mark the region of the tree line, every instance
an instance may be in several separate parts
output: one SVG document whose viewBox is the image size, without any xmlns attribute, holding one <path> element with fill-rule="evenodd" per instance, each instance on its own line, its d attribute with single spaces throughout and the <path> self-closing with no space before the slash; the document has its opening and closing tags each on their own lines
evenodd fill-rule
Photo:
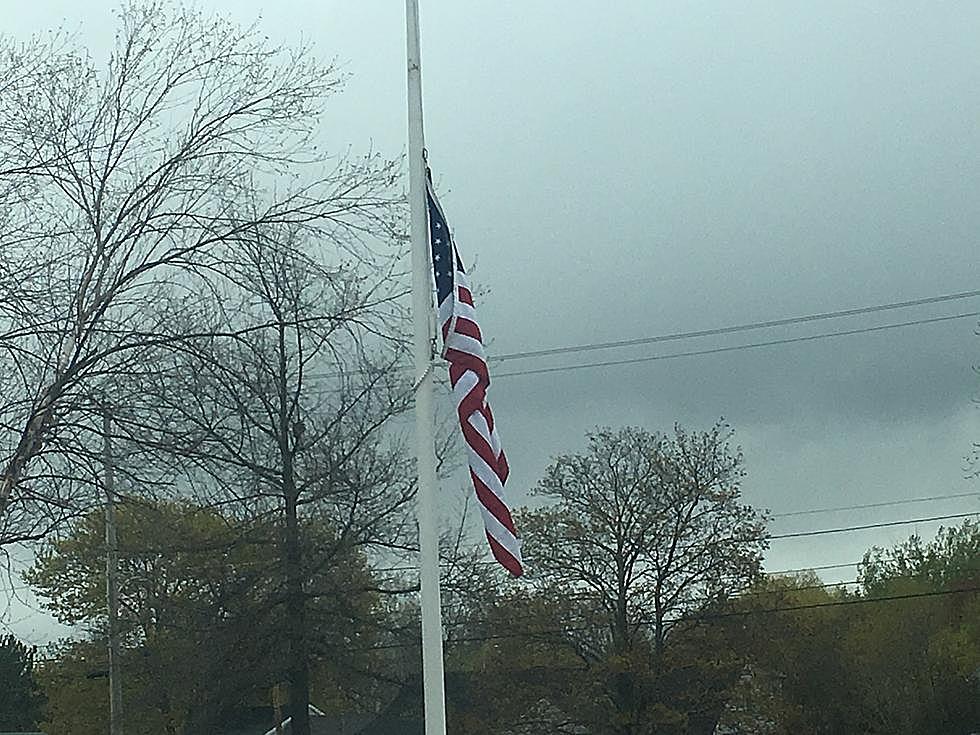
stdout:
<svg viewBox="0 0 980 735">
<path fill-rule="evenodd" d="M 447 534 L 443 547 L 448 701 L 450 731 L 471 733 L 637 735 L 668 733 L 971 733 L 980 721 L 980 523 L 968 520 L 927 542 L 916 536 L 892 548 L 871 548 L 859 566 L 859 586 L 823 584 L 813 572 L 771 576 L 760 571 L 766 540 L 755 512 L 737 502 L 741 458 L 718 427 L 708 432 L 677 431 L 667 436 L 634 429 L 596 431 L 584 452 L 557 457 L 535 489 L 552 503 L 521 513 L 529 560 L 527 576 L 518 584 L 486 564 L 486 555 Z M 119 517 L 127 732 L 220 733 L 247 707 L 274 704 L 276 687 L 292 672 L 275 539 L 212 506 L 155 501 L 126 503 Z M 315 704 L 331 714 L 371 713 L 410 732 L 420 731 L 420 641 L 411 567 L 385 566 L 357 548 L 323 568 L 306 567 L 305 644 Z M 61 538 L 47 542 L 26 578 L 58 618 L 88 632 L 84 637 L 53 645 L 39 662 L 21 645 L 22 695 L 50 735 L 103 732 L 107 716 L 104 520 L 96 511 Z M 315 548 L 337 542 L 329 521 L 310 518 L 302 536 Z"/>
</svg>

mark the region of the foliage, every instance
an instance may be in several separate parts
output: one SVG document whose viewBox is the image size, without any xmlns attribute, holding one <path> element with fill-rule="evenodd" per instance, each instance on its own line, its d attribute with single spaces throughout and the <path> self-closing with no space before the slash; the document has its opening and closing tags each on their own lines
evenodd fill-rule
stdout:
<svg viewBox="0 0 980 735">
<path fill-rule="evenodd" d="M 12 635 L 0 636 L 0 704 L 0 729 L 9 730 L 30 730 L 35 728 L 40 718 L 44 702 L 36 679 L 35 664 L 35 649 L 24 644 Z"/>
<path fill-rule="evenodd" d="M 934 590 L 948 589 L 955 585 L 980 585 L 980 523 L 968 520 L 958 527 L 941 528 L 934 540 L 925 544 L 917 534 L 890 550 L 874 547 L 866 553 L 860 567 L 860 578 L 865 589 L 872 594 L 884 591 L 894 580 L 901 578 L 918 581 L 926 588 Z"/>
<path fill-rule="evenodd" d="M 980 526 L 969 520 L 959 527 L 942 529 L 934 541 L 925 543 L 917 535 L 891 549 L 871 548 L 861 566 L 862 592 L 815 588 L 815 576 L 767 581 L 739 604 L 738 625 L 731 626 L 730 642 L 744 653 L 746 665 L 723 722 L 734 732 L 779 734 L 859 732 L 874 735 L 909 731 L 926 735 L 966 735 L 980 729 L 980 586 L 978 582 Z"/>
<path fill-rule="evenodd" d="M 815 574 L 809 573 L 790 577 L 767 578 L 761 581 L 733 604 L 726 616 L 715 621 L 724 631 L 725 646 L 736 652 L 742 663 L 740 674 L 731 691 L 722 724 L 732 732 L 780 735 L 803 732 L 823 733 L 840 732 L 842 723 L 853 719 L 848 712 L 857 706 L 853 698 L 841 695 L 850 685 L 852 675 L 840 647 L 841 631 L 853 608 L 835 605 L 854 599 L 843 588 L 823 587 Z"/>
<path fill-rule="evenodd" d="M 968 520 L 958 527 L 941 529 L 935 539 L 925 544 L 917 535 L 887 551 L 876 547 L 866 554 L 859 573 L 868 597 L 905 597 L 878 605 L 875 614 L 866 614 L 857 622 L 847 642 L 856 667 L 872 675 L 860 678 L 858 690 L 866 703 L 869 732 L 915 731 L 926 734 L 965 733 L 980 729 L 980 523 Z"/>
<path fill-rule="evenodd" d="M 283 590 L 270 528 L 244 526 L 214 510 L 183 504 L 125 504 L 118 509 L 120 549 L 120 595 L 125 645 L 122 665 L 128 731 L 151 732 L 163 721 L 172 733 L 207 731 L 230 710 L 263 693 L 284 677 Z M 83 520 L 74 534 L 49 544 L 27 576 L 60 620 L 89 625 L 93 639 L 62 647 L 44 673 L 52 706 L 48 720 L 55 731 L 83 730 L 85 723 L 76 721 L 74 701 L 89 696 L 96 685 L 82 679 L 89 673 L 105 669 L 103 528 L 100 515 L 92 514 Z M 308 571 L 320 593 L 310 605 L 310 654 L 321 677 L 332 678 L 341 692 L 347 684 L 343 676 L 349 641 L 369 641 L 375 631 L 371 581 L 362 556 L 349 552 L 336 567 Z M 323 527 L 306 529 L 311 538 L 325 544 L 334 543 L 328 530 Z M 85 713 L 85 707 L 76 716 L 98 723 L 103 711 Z"/>
<path fill-rule="evenodd" d="M 530 564 L 528 599 L 507 601 L 505 607 L 529 611 L 528 618 L 511 624 L 524 634 L 548 643 L 539 660 L 528 666 L 546 666 L 550 655 L 575 664 L 560 674 L 563 684 L 550 692 L 531 688 L 541 701 L 528 703 L 528 711 L 564 723 L 565 731 L 641 735 L 654 732 L 710 731 L 721 708 L 719 697 L 738 669 L 723 657 L 706 655 L 711 632 L 688 624 L 687 619 L 739 591 L 757 577 L 762 554 L 767 545 L 763 516 L 740 502 L 742 455 L 731 443 L 731 432 L 720 424 L 705 432 L 688 432 L 678 426 L 669 436 L 634 428 L 599 430 L 591 434 L 585 453 L 558 456 L 533 492 L 551 503 L 521 516 L 520 523 Z M 514 657 L 523 657 L 521 638 L 492 644 Z M 520 717 L 514 727 L 531 732 L 541 721 Z"/>
</svg>

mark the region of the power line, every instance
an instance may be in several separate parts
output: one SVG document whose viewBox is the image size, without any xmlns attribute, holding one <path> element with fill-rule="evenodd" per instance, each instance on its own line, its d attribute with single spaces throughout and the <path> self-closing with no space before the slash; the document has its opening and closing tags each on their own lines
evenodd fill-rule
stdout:
<svg viewBox="0 0 980 735">
<path fill-rule="evenodd" d="M 872 509 L 925 502 L 971 497 L 980 498 L 980 493 L 976 492 L 961 493 L 879 502 L 864 504 L 785 512 L 770 515 L 772 519 L 809 515 L 856 510 Z"/>
<path fill-rule="evenodd" d="M 857 604 L 862 604 L 941 596 L 974 591 L 980 591 L 980 587 L 946 590 L 936 590 L 918 593 L 909 593 L 872 597 L 854 598 L 817 603 L 807 603 L 790 606 L 713 613 L 709 612 L 691 615 L 686 619 L 709 619 L 717 617 L 741 616 Z M 763 596 L 863 584 L 862 580 L 849 580 L 840 582 L 816 584 L 784 589 L 768 590 L 748 590 L 731 598 L 731 601 L 748 599 Z M 561 630 L 540 630 L 515 636 L 531 636 L 552 633 L 593 630 L 600 626 L 568 628 Z M 449 622 L 444 625 L 448 628 L 476 625 L 489 625 L 494 621 L 477 619 Z M 535 616 L 526 615 L 508 618 L 508 622 L 534 620 Z M 652 620 L 640 620 L 633 623 L 648 627 L 654 624 Z M 709 598 L 699 598 L 691 601 L 704 603 L 714 601 Z M 670 622 L 678 622 L 686 618 L 682 617 L 673 618 Z M 490 636 L 490 639 L 507 636 Z M 459 642 L 465 639 L 454 639 Z"/>
<path fill-rule="evenodd" d="M 880 528 L 955 519 L 960 519 L 979 515 L 980 511 L 945 515 L 922 518 L 910 519 L 853 526 L 831 528 L 801 532 L 774 534 L 767 537 L 771 540 L 814 536 Z"/>
<path fill-rule="evenodd" d="M 807 567 L 768 571 L 763 573 L 767 576 L 776 576 L 793 574 L 805 572 L 822 571 L 852 567 L 858 566 L 862 564 L 863 560 L 847 563 L 831 564 Z"/>
<path fill-rule="evenodd" d="M 964 313 L 855 329 L 821 333 L 801 337 L 777 339 L 760 342 L 656 355 L 627 359 L 603 361 L 498 373 L 493 374 L 495 379 L 511 377 L 563 372 L 585 369 L 626 365 L 673 359 L 717 354 L 782 345 L 801 343 L 825 339 L 878 332 L 908 327 L 945 322 L 955 320 L 980 317 L 980 312 Z"/>
<path fill-rule="evenodd" d="M 908 593 L 870 597 L 857 597 L 848 599 L 814 603 L 802 603 L 797 605 L 719 612 L 707 612 L 691 615 L 688 619 L 710 619 L 730 617 L 744 617 L 759 614 L 766 614 L 851 605 L 891 602 L 912 599 L 937 597 L 972 592 L 980 592 L 980 586 L 945 590 L 934 590 L 916 593 Z M 772 594 L 823 589 L 844 585 L 861 584 L 860 580 L 807 586 L 782 590 L 768 590 L 750 591 L 732 599 L 739 600 Z M 491 621 L 461 621 L 457 623 L 450 623 L 447 627 L 458 627 L 463 625 L 486 624 Z M 654 622 L 649 620 L 639 620 L 638 625 L 649 627 Z M 533 635 L 539 635 L 543 633 L 563 631 L 536 631 Z M 517 620 L 528 620 L 533 618 L 525 616 Z M 678 623 L 684 617 L 671 620 Z M 582 628 L 578 630 L 587 630 L 590 628 Z"/>
<path fill-rule="evenodd" d="M 738 539 L 745 542 L 756 541 L 766 539 L 775 540 L 816 536 L 914 524 L 973 517 L 980 515 L 980 511 L 962 513 L 875 523 L 852 526 L 836 527 L 806 531 L 767 535 Z M 789 574 L 800 572 L 826 570 L 851 566 L 855 566 L 861 562 L 829 565 L 775 571 L 765 573 L 769 575 Z M 374 568 L 375 572 L 387 572 L 416 571 L 418 566 L 412 565 Z M 484 549 L 484 544 L 476 543 L 465 547 L 474 550 Z M 476 563 L 491 565 L 497 563 L 491 559 L 484 559 Z M 533 557 L 529 557 L 528 561 L 533 563 Z M 721 539 L 725 541 L 730 541 L 736 539 Z M 449 566 L 444 561 L 441 566 Z"/>
<path fill-rule="evenodd" d="M 735 325 L 709 329 L 672 333 L 661 335 L 624 340 L 568 346 L 508 353 L 496 356 L 496 361 L 530 358 L 634 346 L 726 334 L 832 319 L 966 299 L 980 296 L 980 290 L 976 290 L 905 301 L 770 320 Z"/>
<path fill-rule="evenodd" d="M 864 583 L 861 579 L 854 580 L 845 580 L 833 582 L 824 582 L 794 587 L 783 590 L 779 589 L 775 590 L 768 589 L 756 590 L 749 590 L 734 596 L 737 599 L 743 599 L 748 597 L 772 594 L 775 592 L 790 591 L 794 592 L 825 589 L 829 589 L 842 586 L 860 585 Z M 767 574 L 766 576 L 772 576 Z"/>
<path fill-rule="evenodd" d="M 696 616 L 701 619 L 718 619 L 728 617 L 742 617 L 755 614 L 765 614 L 844 606 L 890 602 L 914 599 L 937 597 L 975 592 L 980 592 L 980 586 L 976 586 L 949 590 L 941 590 L 876 597 L 846 599 L 828 602 L 803 604 L 791 606 L 783 606 L 766 609 L 709 613 Z"/>
<path fill-rule="evenodd" d="M 581 344 L 537 350 L 522 351 L 489 356 L 491 364 L 512 360 L 667 342 L 709 336 L 714 336 L 810 322 L 960 300 L 980 296 L 980 290 L 975 290 L 899 302 L 771 320 L 684 332 L 678 332 L 626 340 Z M 868 328 L 826 333 L 799 338 L 784 339 L 705 350 L 693 351 L 625 360 L 500 373 L 493 377 L 503 377 L 616 365 L 710 354 L 858 334 L 980 316 L 980 312 L 972 312 L 928 319 L 917 320 Z M 341 373 L 311 373 L 309 377 L 324 378 L 341 377 Z M 394 370 L 405 372 L 410 370 L 408 365 Z M 353 369 L 348 374 L 359 374 L 364 371 Z"/>
<path fill-rule="evenodd" d="M 809 567 L 769 571 L 764 573 L 768 576 L 774 576 L 794 574 L 803 572 L 822 571 L 845 568 L 850 567 L 857 566 L 863 562 L 858 561 L 857 562 L 836 564 L 832 564 Z"/>
<path fill-rule="evenodd" d="M 706 612 L 689 616 L 686 620 L 699 621 L 770 614 L 836 607 L 870 604 L 879 604 L 917 599 L 935 598 L 953 595 L 980 592 L 980 586 L 956 589 L 932 591 L 872 597 L 857 597 L 849 599 L 766 608 L 718 612 Z M 517 638 L 532 638 L 544 635 L 553 635 L 593 631 L 604 629 L 604 625 L 597 624 L 585 626 L 468 636 L 447 639 L 447 645 L 471 642 L 483 642 L 495 640 Z M 362 651 L 417 647 L 417 642 L 411 643 L 394 643 L 365 647 Z M 460 627 L 466 625 L 486 624 L 490 621 L 461 621 L 457 623 L 447 623 L 445 627 Z M 642 620 L 636 624 L 645 627 L 652 625 L 652 621 Z"/>
</svg>

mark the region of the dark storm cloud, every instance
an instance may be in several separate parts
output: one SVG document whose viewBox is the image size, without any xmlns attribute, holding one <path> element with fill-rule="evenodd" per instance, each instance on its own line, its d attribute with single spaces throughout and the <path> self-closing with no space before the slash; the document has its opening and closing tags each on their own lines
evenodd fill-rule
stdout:
<svg viewBox="0 0 980 735">
<path fill-rule="evenodd" d="M 957 328 L 947 326 L 926 341 L 915 334 L 864 335 L 808 344 L 564 373 L 498 378 L 493 393 L 502 416 L 517 414 L 516 425 L 530 420 L 553 422 L 552 434 L 567 435 L 564 430 L 579 415 L 587 424 L 636 422 L 655 428 L 668 428 L 675 421 L 702 427 L 723 416 L 740 429 L 758 427 L 819 438 L 822 433 L 837 435 L 856 425 L 886 427 L 936 422 L 970 409 L 976 377 L 970 366 L 972 332 L 968 321 Z M 753 464 L 776 460 L 772 457 L 750 457 Z M 969 445 L 962 445 L 957 456 L 965 454 Z M 510 363 L 503 363 L 501 374 L 511 368 Z"/>
<path fill-rule="evenodd" d="M 972 6 L 855 8 L 850 4 L 719 4 L 663 6 L 619 3 L 614 12 L 554 14 L 555 5 L 505 10 L 469 6 L 429 16 L 440 32 L 427 57 L 430 151 L 452 150 L 442 166 L 462 248 L 479 256 L 478 278 L 493 289 L 480 306 L 496 352 L 644 336 L 976 289 L 980 185 L 980 58 L 974 52 L 980 11 Z M 970 438 L 958 423 L 976 390 L 974 320 L 967 320 L 780 348 L 564 374 L 498 379 L 493 393 L 533 476 L 550 452 L 581 446 L 581 433 L 595 423 L 638 423 L 664 429 L 675 421 L 704 426 L 722 414 L 752 440 L 747 461 L 770 486 L 755 489 L 759 503 L 834 504 L 855 493 L 910 493 L 926 484 L 946 487 L 959 481 Z M 980 299 L 946 306 L 744 336 L 746 341 L 980 310 Z M 894 457 L 857 450 L 883 435 L 925 472 L 896 473 Z M 827 483 L 817 474 L 795 477 L 814 455 L 828 469 L 855 464 L 848 483 Z M 677 343 L 608 358 L 695 348 L 695 343 Z M 512 363 L 497 368 L 504 372 L 543 363 Z"/>
</svg>

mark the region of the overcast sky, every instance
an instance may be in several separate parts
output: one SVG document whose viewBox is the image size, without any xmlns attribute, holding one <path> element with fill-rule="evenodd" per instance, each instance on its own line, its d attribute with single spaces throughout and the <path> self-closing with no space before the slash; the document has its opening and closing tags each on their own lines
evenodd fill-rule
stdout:
<svg viewBox="0 0 980 735">
<path fill-rule="evenodd" d="M 980 289 L 980 52 L 980 4 L 971 2 L 641 2 L 421 0 L 424 97 L 429 156 L 459 247 L 488 293 L 477 307 L 493 354 L 619 340 L 901 301 Z M 774 513 L 974 491 L 978 484 L 965 478 L 965 458 L 980 435 L 977 318 L 766 348 L 585 370 L 498 378 L 491 396 L 512 466 L 512 493 L 521 503 L 554 453 L 583 448 L 585 432 L 596 425 L 707 428 L 722 415 L 733 425 L 746 456 L 745 499 Z M 197 5 L 252 22 L 288 44 L 311 39 L 321 57 L 336 58 L 352 76 L 324 118 L 324 145 L 405 153 L 404 7 L 401 1 L 206 0 Z M 497 373 L 576 363 L 627 359 L 980 311 L 980 297 L 932 306 L 736 335 L 498 364 Z M 19 37 L 63 24 L 90 43 L 97 58 L 112 42 L 111 1 L 0 0 L 0 28 Z M 936 523 L 773 542 L 768 569 L 853 562 L 872 544 L 893 544 L 915 530 L 931 536 Z M 980 510 L 976 498 L 775 520 L 775 533 Z M 854 579 L 854 568 L 825 574 L 826 579 Z"/>
</svg>

